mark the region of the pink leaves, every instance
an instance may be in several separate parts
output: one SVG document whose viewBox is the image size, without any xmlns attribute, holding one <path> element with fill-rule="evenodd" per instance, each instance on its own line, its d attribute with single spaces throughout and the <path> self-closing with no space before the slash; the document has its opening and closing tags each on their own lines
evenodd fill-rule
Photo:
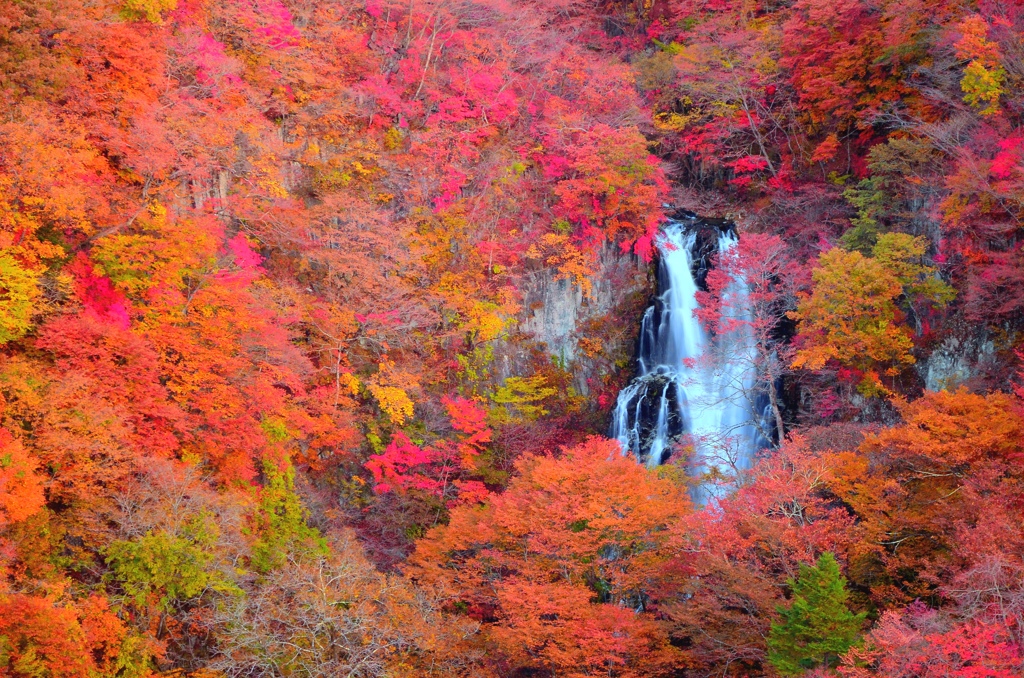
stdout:
<svg viewBox="0 0 1024 678">
<path fill-rule="evenodd" d="M 67 269 L 75 278 L 75 289 L 76 295 L 89 313 L 122 329 L 127 329 L 130 325 L 129 309 L 130 304 L 121 292 L 115 289 L 109 278 L 95 274 L 92 263 L 86 254 L 80 252 Z"/>
<path fill-rule="evenodd" d="M 557 179 L 563 177 L 569 170 L 570 166 L 570 162 L 568 158 L 562 155 L 546 154 L 536 156 L 536 158 L 545 179 Z"/>
<path fill-rule="evenodd" d="M 375 489 L 378 494 L 420 492 L 442 499 L 450 506 L 462 503 L 474 503 L 484 501 L 490 494 L 482 482 L 471 478 L 476 468 L 476 459 L 492 438 L 492 432 L 486 421 L 486 410 L 475 402 L 462 398 L 444 398 L 443 402 L 450 418 L 452 427 L 459 434 L 455 440 L 441 440 L 429 445 L 416 444 L 403 432 L 396 432 L 384 452 L 370 458 L 365 465 L 374 477 Z"/>
<path fill-rule="evenodd" d="M 768 162 L 763 156 L 748 155 L 740 158 L 728 164 L 733 170 L 735 176 L 730 180 L 730 184 L 739 187 L 746 187 L 752 183 L 755 174 L 768 168 Z"/>
<path fill-rule="evenodd" d="M 236 60 L 227 55 L 224 44 L 208 33 L 190 34 L 186 32 L 182 39 L 182 51 L 193 64 L 195 68 L 194 78 L 198 84 L 210 87 L 216 87 L 224 83 L 236 84 L 241 82 L 238 75 L 242 67 Z"/>
<path fill-rule="evenodd" d="M 253 250 L 248 240 L 243 233 L 239 232 L 225 244 L 226 254 L 231 258 L 231 262 L 237 270 L 221 269 L 215 274 L 218 280 L 230 286 L 244 287 L 265 272 L 260 265 L 263 260 L 261 256 Z"/>
<path fill-rule="evenodd" d="M 487 124 L 493 125 L 507 121 L 516 114 L 518 107 L 514 90 L 506 85 L 505 80 L 489 69 L 471 72 L 467 70 L 460 74 L 453 74 L 450 86 L 452 91 L 443 94 L 439 92 L 435 104 L 439 113 L 430 116 L 429 125 L 440 123 L 457 123 L 469 120 L 480 120 Z"/>
<path fill-rule="evenodd" d="M 490 123 L 494 124 L 503 122 L 516 114 L 517 106 L 514 90 L 507 87 L 504 79 L 489 70 L 480 70 L 467 77 L 465 81 L 465 90 L 467 97 L 477 105 Z"/>
<path fill-rule="evenodd" d="M 1010 179 L 1015 173 L 1019 175 L 1022 169 L 1022 159 L 1024 159 L 1024 136 L 1017 134 L 999 141 L 998 145 L 1000 150 L 995 156 L 990 167 L 990 171 L 993 177 L 999 180 Z"/>
<path fill-rule="evenodd" d="M 238 232 L 227 244 L 229 252 L 234 256 L 234 265 L 243 270 L 251 270 L 259 268 L 262 261 L 262 257 L 252 249 L 247 239 L 242 232 Z"/>
<path fill-rule="evenodd" d="M 444 488 L 444 482 L 434 477 L 438 466 L 444 468 L 446 461 L 436 448 L 416 446 L 403 432 L 397 432 L 384 452 L 371 458 L 364 466 L 372 472 L 376 484 L 375 488 L 378 493 L 384 493 L 392 491 L 403 492 L 414 489 L 440 496 Z"/>
<path fill-rule="evenodd" d="M 951 676 L 986 678 L 1012 678 L 1024 670 L 1024 662 L 1019 647 L 1011 642 L 1004 627 L 974 623 L 959 624 L 949 629 L 949 621 L 918 603 L 910 606 L 904 613 L 885 611 L 876 627 L 867 637 L 863 648 L 853 649 L 844 659 L 839 673 L 846 678 L 868 678 L 872 676 L 885 676 L 889 678 L 937 678 Z"/>
<path fill-rule="evenodd" d="M 700 307 L 694 315 L 711 331 L 717 333 L 731 332 L 746 326 L 750 328 L 758 339 L 766 340 L 780 318 L 770 310 L 780 305 L 787 292 L 784 280 L 790 277 L 786 244 L 777 236 L 745 232 L 734 248 L 718 256 L 714 266 L 707 274 L 708 291 L 696 293 Z M 738 298 L 729 291 L 741 279 L 748 289 L 746 298 Z M 753 309 L 753 314 L 747 314 L 739 305 Z"/>
<path fill-rule="evenodd" d="M 264 26 L 257 28 L 257 32 L 265 37 L 269 46 L 274 49 L 284 49 L 297 46 L 301 39 L 301 35 L 293 23 L 290 11 L 278 0 L 264 0 L 258 4 L 258 12 L 266 18 L 267 22 Z"/>
<path fill-rule="evenodd" d="M 434 199 L 434 203 L 435 211 L 441 211 L 458 200 L 462 193 L 462 189 L 466 185 L 468 178 L 465 174 L 452 168 L 445 179 L 440 186 L 441 194 Z"/>
<path fill-rule="evenodd" d="M 649 228 L 647 233 L 637 239 L 632 248 L 633 252 L 645 262 L 652 261 L 655 249 L 654 240 L 657 233 L 657 226 L 652 224 Z M 629 250 L 629 242 L 620 243 L 624 252 Z"/>
</svg>

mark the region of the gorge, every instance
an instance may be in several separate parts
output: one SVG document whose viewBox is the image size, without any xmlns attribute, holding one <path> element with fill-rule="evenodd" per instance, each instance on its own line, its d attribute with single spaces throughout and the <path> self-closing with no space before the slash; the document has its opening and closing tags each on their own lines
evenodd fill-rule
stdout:
<svg viewBox="0 0 1024 678">
<path fill-rule="evenodd" d="M 0 678 L 935 678 L 1024 676 L 1024 0 L 861 0 L 0 0 L 0 652 Z"/>
</svg>

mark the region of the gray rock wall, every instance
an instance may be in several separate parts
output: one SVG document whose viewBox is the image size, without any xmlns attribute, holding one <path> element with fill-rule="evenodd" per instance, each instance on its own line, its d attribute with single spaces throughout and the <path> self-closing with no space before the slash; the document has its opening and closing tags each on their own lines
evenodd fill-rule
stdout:
<svg viewBox="0 0 1024 678">
<path fill-rule="evenodd" d="M 642 298 L 641 313 L 653 288 L 652 266 L 635 255 L 624 253 L 616 246 L 607 243 L 599 253 L 589 276 L 593 286 L 589 298 L 571 279 L 558 279 L 558 271 L 548 268 L 540 268 L 528 274 L 521 288 L 523 293 L 522 311 L 516 326 L 516 340 L 505 344 L 500 352 L 502 377 L 529 373 L 529 351 L 519 346 L 522 339 L 533 340 L 535 348 L 542 350 L 574 371 L 579 392 L 588 393 L 588 379 L 603 369 L 608 369 L 611 356 L 625 353 L 631 356 L 639 326 L 639 315 L 633 319 L 635 299 Z M 579 345 L 580 339 L 587 339 L 591 347 L 601 345 L 601 357 L 589 356 Z"/>
<path fill-rule="evenodd" d="M 974 378 L 984 371 L 985 363 L 994 357 L 995 351 L 994 343 L 983 329 L 974 327 L 973 331 L 956 333 L 946 337 L 921 366 L 921 370 L 925 385 L 925 389 L 930 391 L 953 390 Z"/>
</svg>

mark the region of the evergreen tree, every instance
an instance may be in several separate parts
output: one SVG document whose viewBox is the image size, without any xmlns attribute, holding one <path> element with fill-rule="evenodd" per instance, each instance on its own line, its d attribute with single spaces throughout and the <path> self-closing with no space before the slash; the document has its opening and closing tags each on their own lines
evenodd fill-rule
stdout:
<svg viewBox="0 0 1024 678">
<path fill-rule="evenodd" d="M 796 675 L 823 664 L 831 665 L 856 642 L 865 614 L 853 614 L 846 605 L 848 594 L 846 583 L 833 554 L 825 552 L 820 556 L 815 566 L 801 565 L 797 581 L 790 580 L 789 584 L 793 590 L 792 604 L 788 609 L 778 608 L 783 617 L 783 622 L 773 625 L 768 639 L 769 661 L 783 675 Z"/>
</svg>

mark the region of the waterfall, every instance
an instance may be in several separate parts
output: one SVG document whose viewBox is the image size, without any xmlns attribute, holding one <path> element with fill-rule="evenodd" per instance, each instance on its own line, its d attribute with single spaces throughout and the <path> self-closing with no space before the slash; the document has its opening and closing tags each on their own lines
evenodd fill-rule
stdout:
<svg viewBox="0 0 1024 678">
<path fill-rule="evenodd" d="M 754 419 L 761 420 L 756 384 L 756 345 L 751 331 L 745 323 L 726 335 L 710 336 L 694 316 L 699 281 L 705 269 L 708 245 L 723 256 L 737 243 L 735 234 L 714 227 L 714 238 L 701 237 L 700 221 L 694 217 L 668 222 L 659 237 L 658 296 L 642 317 L 638 354 L 638 374 L 631 383 L 620 392 L 611 425 L 611 437 L 618 439 L 624 450 L 652 468 L 667 461 L 677 443 L 693 445 L 692 472 L 706 479 L 695 492 L 695 499 L 701 504 L 731 487 L 731 479 L 751 466 L 756 451 L 766 443 Z M 730 307 L 746 312 L 747 286 L 743 280 L 735 280 L 725 293 L 733 299 Z"/>
</svg>

